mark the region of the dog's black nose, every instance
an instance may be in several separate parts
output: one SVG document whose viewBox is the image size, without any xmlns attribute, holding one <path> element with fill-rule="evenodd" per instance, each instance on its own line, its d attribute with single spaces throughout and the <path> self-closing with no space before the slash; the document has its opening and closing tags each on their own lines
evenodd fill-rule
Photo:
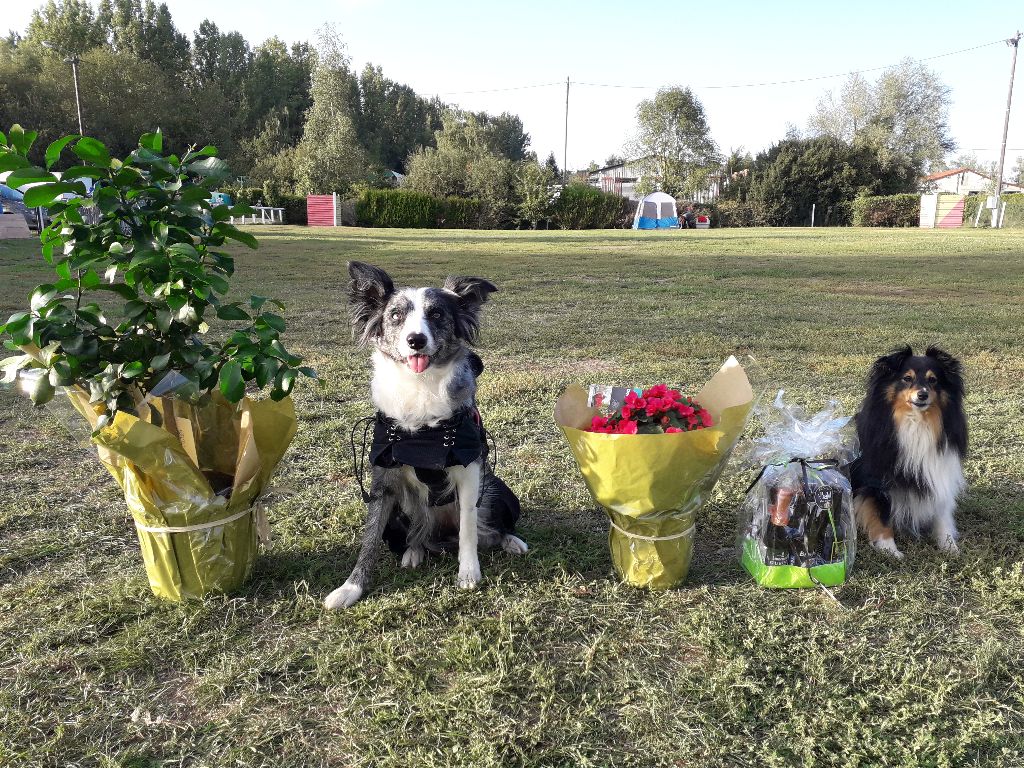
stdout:
<svg viewBox="0 0 1024 768">
<path fill-rule="evenodd" d="M 408 335 L 406 340 L 410 348 L 417 351 L 423 349 L 427 343 L 427 337 L 421 333 L 412 333 Z"/>
<path fill-rule="evenodd" d="M 925 389 L 921 389 L 916 394 L 916 398 L 921 401 L 924 401 L 928 399 L 929 395 L 928 391 Z"/>
</svg>

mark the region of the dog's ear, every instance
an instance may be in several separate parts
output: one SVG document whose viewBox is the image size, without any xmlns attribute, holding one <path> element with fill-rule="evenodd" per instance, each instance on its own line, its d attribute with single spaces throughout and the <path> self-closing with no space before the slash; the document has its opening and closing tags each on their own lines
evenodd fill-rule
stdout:
<svg viewBox="0 0 1024 768">
<path fill-rule="evenodd" d="M 348 286 L 348 296 L 350 316 L 354 331 L 360 344 L 366 344 L 370 338 L 379 335 L 382 325 L 383 310 L 395 290 L 393 281 L 384 270 L 362 262 L 352 261 L 347 264 L 350 278 Z"/>
<path fill-rule="evenodd" d="M 908 359 L 913 356 L 913 350 L 908 344 L 903 347 L 895 350 L 879 358 L 874 364 L 869 374 L 869 384 L 873 386 L 886 380 L 899 373 Z"/>
<path fill-rule="evenodd" d="M 955 357 L 936 346 L 929 346 L 925 354 L 936 361 L 940 369 L 945 385 L 959 396 L 964 394 L 964 388 L 962 365 Z"/>
<path fill-rule="evenodd" d="M 457 297 L 460 310 L 457 314 L 457 332 L 460 337 L 471 343 L 475 342 L 479 331 L 481 306 L 488 300 L 490 294 L 498 290 L 496 286 L 482 278 L 459 276 L 448 276 L 445 281 L 443 288 Z"/>
</svg>

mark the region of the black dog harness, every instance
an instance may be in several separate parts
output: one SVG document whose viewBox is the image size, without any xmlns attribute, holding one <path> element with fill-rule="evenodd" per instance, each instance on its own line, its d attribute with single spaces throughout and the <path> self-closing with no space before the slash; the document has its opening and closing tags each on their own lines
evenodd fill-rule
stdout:
<svg viewBox="0 0 1024 768">
<path fill-rule="evenodd" d="M 484 433 L 477 410 L 467 408 L 435 426 L 422 428 L 414 431 L 404 429 L 395 421 L 378 412 L 374 420 L 373 438 L 370 448 L 370 464 L 391 469 L 400 465 L 412 466 L 418 469 L 439 470 L 458 465 L 467 466 L 477 460 L 484 451 L 485 443 Z"/>
<path fill-rule="evenodd" d="M 353 427 L 352 442 L 353 458 L 364 502 L 369 502 L 369 496 L 363 485 L 363 465 L 367 452 L 367 439 L 372 426 L 372 440 L 369 444 L 369 464 L 385 468 L 413 466 L 418 480 L 429 487 L 429 505 L 436 506 L 453 502 L 456 498 L 449 488 L 446 469 L 453 466 L 467 466 L 482 457 L 487 461 L 489 438 L 476 408 L 466 408 L 436 425 L 414 430 L 403 429 L 397 422 L 378 411 L 375 416 L 363 419 Z M 354 435 L 360 423 L 363 427 L 362 451 L 357 455 Z"/>
</svg>

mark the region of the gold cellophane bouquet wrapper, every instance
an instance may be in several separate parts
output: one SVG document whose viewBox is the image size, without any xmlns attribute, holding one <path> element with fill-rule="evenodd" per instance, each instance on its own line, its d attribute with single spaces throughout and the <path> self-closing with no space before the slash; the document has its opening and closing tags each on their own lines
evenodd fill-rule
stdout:
<svg viewBox="0 0 1024 768">
<path fill-rule="evenodd" d="M 210 593 L 229 593 L 241 587 L 250 573 L 261 540 L 268 538 L 264 512 L 258 501 L 296 432 L 296 418 L 292 399 L 251 401 L 247 397 L 235 406 L 216 392 L 199 406 L 173 397 L 158 397 L 136 402 L 136 416 L 123 411 L 91 437 L 100 459 L 122 489 L 137 530 L 149 582 L 154 595 L 174 601 L 202 598 Z M 98 415 L 84 389 L 67 388 L 68 399 L 95 431 Z"/>
<path fill-rule="evenodd" d="M 569 386 L 556 402 L 555 419 L 566 438 L 594 500 L 607 512 L 610 521 L 609 544 L 614 567 L 626 584 L 651 589 L 667 589 L 680 585 L 686 578 L 691 560 L 697 512 L 715 485 L 752 411 L 755 396 L 745 371 L 735 357 L 730 357 L 694 398 L 713 415 L 714 427 L 672 434 L 606 434 L 586 431 L 599 409 L 588 406 L 588 391 L 577 385 Z"/>
</svg>

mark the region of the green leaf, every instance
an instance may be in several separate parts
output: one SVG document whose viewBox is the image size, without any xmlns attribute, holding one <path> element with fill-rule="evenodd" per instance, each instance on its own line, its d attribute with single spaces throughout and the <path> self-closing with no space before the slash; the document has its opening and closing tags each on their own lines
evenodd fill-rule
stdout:
<svg viewBox="0 0 1024 768">
<path fill-rule="evenodd" d="M 103 143 L 91 137 L 84 137 L 75 144 L 73 150 L 80 158 L 88 163 L 101 166 L 108 167 L 111 159 L 109 152 Z"/>
<path fill-rule="evenodd" d="M 9 187 L 13 189 L 20 189 L 21 187 L 31 183 L 50 182 L 54 182 L 58 181 L 56 176 L 42 168 L 33 166 L 16 169 L 12 172 L 4 183 Z"/>
<path fill-rule="evenodd" d="M 94 290 L 101 290 L 110 291 L 116 293 L 126 300 L 132 300 L 137 299 L 138 293 L 129 286 L 124 284 L 101 284 L 94 286 Z"/>
<path fill-rule="evenodd" d="M 107 177 L 107 172 L 102 169 L 96 168 L 92 166 L 77 165 L 69 168 L 61 174 L 63 179 L 75 179 L 88 178 L 96 180 L 102 179 Z"/>
<path fill-rule="evenodd" d="M 214 156 L 209 156 L 191 163 L 187 166 L 187 170 L 192 173 L 209 178 L 218 179 L 224 178 L 230 174 L 230 170 L 227 163 Z"/>
<path fill-rule="evenodd" d="M 21 155 L 27 155 L 38 134 L 35 130 L 26 132 L 18 123 L 11 127 L 9 134 L 9 141 L 11 146 Z"/>
<path fill-rule="evenodd" d="M 13 153 L 0 154 L 0 173 L 33 166 L 28 159 Z"/>
<path fill-rule="evenodd" d="M 127 364 L 122 368 L 121 377 L 128 379 L 137 377 L 143 374 L 146 370 L 146 366 L 140 361 L 134 361 Z"/>
<path fill-rule="evenodd" d="M 282 370 L 278 375 L 278 379 L 280 380 L 279 388 L 287 394 L 292 390 L 297 371 L 290 369 Z"/>
<path fill-rule="evenodd" d="M 59 160 L 60 155 L 65 147 L 72 141 L 79 137 L 78 134 L 66 136 L 51 143 L 46 150 L 45 155 L 45 163 L 48 170 Z"/>
<path fill-rule="evenodd" d="M 286 328 L 286 323 L 284 319 L 278 315 L 271 313 L 263 313 L 259 319 L 263 321 L 265 324 L 279 332 L 284 332 Z"/>
<path fill-rule="evenodd" d="M 149 366 L 155 371 L 161 371 L 168 365 L 170 358 L 170 353 L 166 353 L 152 358 Z"/>
<path fill-rule="evenodd" d="M 25 328 L 32 319 L 29 313 L 21 312 L 23 313 L 17 313 L 9 317 L 8 322 L 4 325 L 0 326 L 0 332 L 5 332 L 9 334 L 16 332 Z"/>
<path fill-rule="evenodd" d="M 228 281 L 219 275 L 213 274 L 209 274 L 206 279 L 212 288 L 222 295 L 227 293 L 230 287 Z"/>
<path fill-rule="evenodd" d="M 254 361 L 255 376 L 258 386 L 262 388 L 268 385 L 275 376 L 281 366 L 281 362 L 275 358 L 262 356 L 257 356 Z"/>
<path fill-rule="evenodd" d="M 156 153 L 162 152 L 163 140 L 162 131 L 158 130 L 152 133 L 146 133 L 140 138 L 139 145 L 144 148 Z"/>
<path fill-rule="evenodd" d="M 162 333 L 167 333 L 170 328 L 173 318 L 171 311 L 161 310 L 157 310 L 155 314 L 155 319 L 157 327 Z"/>
<path fill-rule="evenodd" d="M 29 207 L 49 206 L 59 196 L 67 192 L 73 192 L 79 194 L 84 194 L 85 190 L 81 183 L 56 182 L 39 185 L 25 191 L 24 196 L 24 204 Z"/>
<path fill-rule="evenodd" d="M 29 396 L 34 405 L 39 406 L 43 405 L 54 398 L 55 388 L 49 379 L 49 375 L 41 375 L 32 383 L 28 391 Z"/>
<path fill-rule="evenodd" d="M 224 236 L 233 239 L 246 245 L 252 249 L 258 249 L 258 243 L 255 236 L 247 232 L 243 232 L 233 225 L 221 223 L 217 225 L 217 231 Z"/>
<path fill-rule="evenodd" d="M 220 370 L 219 379 L 219 388 L 224 397 L 230 402 L 235 403 L 241 400 L 245 392 L 245 386 L 242 377 L 241 366 L 239 362 L 232 360 L 225 363 Z"/>
<path fill-rule="evenodd" d="M 249 320 L 250 316 L 246 311 L 242 309 L 236 304 L 226 304 L 217 308 L 217 313 L 218 318 L 226 320 Z"/>
</svg>

